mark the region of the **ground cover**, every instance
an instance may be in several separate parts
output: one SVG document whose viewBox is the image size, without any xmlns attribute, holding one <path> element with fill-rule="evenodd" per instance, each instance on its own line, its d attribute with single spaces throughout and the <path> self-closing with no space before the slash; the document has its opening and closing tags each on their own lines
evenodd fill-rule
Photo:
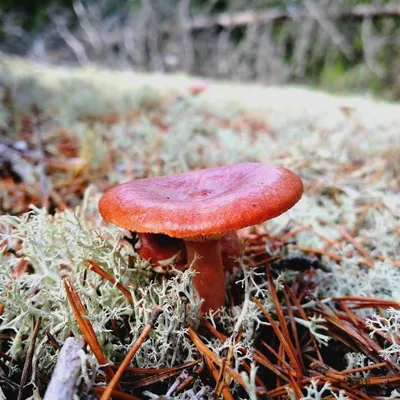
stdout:
<svg viewBox="0 0 400 400">
<path fill-rule="evenodd" d="M 0 272 L 1 310 L 1 388 L 5 396 L 43 396 L 63 345 L 69 337 L 84 337 L 88 345 L 75 343 L 77 350 L 68 354 L 78 359 L 75 367 L 81 399 L 101 394 L 143 331 L 148 333 L 113 393 L 113 398 L 211 398 L 214 392 L 228 398 L 346 399 L 398 398 L 400 362 L 400 220 L 400 134 L 400 106 L 366 98 L 340 97 L 296 87 L 266 87 L 213 82 L 198 94 L 191 85 L 198 80 L 184 76 L 170 77 L 88 69 L 50 68 L 6 58 L 0 66 L 0 147 L 1 268 Z M 169 271 L 168 275 L 156 273 L 134 250 L 130 234 L 104 222 L 97 212 L 98 199 L 109 186 L 128 180 L 244 161 L 256 161 L 284 165 L 300 175 L 306 191 L 298 204 L 283 216 L 239 233 L 246 244 L 243 256 L 237 260 L 237 272 L 227 278 L 228 305 L 218 320 L 211 314 L 199 319 L 199 302 L 191 286 L 192 272 Z"/>
</svg>

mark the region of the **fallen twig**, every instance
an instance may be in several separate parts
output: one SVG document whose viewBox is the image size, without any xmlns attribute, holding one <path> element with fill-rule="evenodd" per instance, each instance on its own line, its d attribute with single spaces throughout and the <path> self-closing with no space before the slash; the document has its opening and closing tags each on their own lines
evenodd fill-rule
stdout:
<svg viewBox="0 0 400 400">
<path fill-rule="evenodd" d="M 71 400 L 74 398 L 77 381 L 80 369 L 81 361 L 78 352 L 83 348 L 84 344 L 83 338 L 78 338 L 70 337 L 66 339 L 60 351 L 55 368 L 45 394 L 44 400 L 51 400 L 55 399 L 62 400 Z"/>
</svg>

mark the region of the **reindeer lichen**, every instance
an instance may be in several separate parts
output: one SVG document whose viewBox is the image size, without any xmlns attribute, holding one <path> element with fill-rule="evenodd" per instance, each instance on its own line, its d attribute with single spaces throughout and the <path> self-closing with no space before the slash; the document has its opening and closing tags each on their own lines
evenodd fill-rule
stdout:
<svg viewBox="0 0 400 400">
<path fill-rule="evenodd" d="M 120 245 L 120 235 L 105 228 L 88 229 L 84 220 L 78 216 L 78 212 L 68 211 L 50 216 L 42 209 L 35 209 L 21 217 L 1 216 L 1 239 L 0 302 L 4 307 L 0 331 L 14 331 L 9 352 L 14 360 L 22 359 L 26 351 L 27 339 L 34 318 L 42 317 L 33 363 L 32 383 L 38 370 L 47 374 L 52 370 L 57 356 L 49 342 L 45 332 L 49 332 L 60 344 L 71 329 L 76 336 L 81 334 L 68 304 L 63 286 L 63 278 L 67 273 L 73 281 L 104 353 L 110 362 L 120 362 L 133 342 L 141 333 L 154 306 L 159 304 L 163 310 L 154 329 L 137 354 L 135 360 L 136 366 L 157 368 L 178 365 L 193 360 L 198 354 L 186 334 L 185 323 L 197 320 L 200 303 L 192 288 L 193 271 L 188 270 L 170 279 L 159 282 L 149 280 L 152 274 L 150 265 L 126 247 Z M 85 271 L 85 262 L 88 258 L 94 261 L 128 288 L 134 300 L 132 305 L 115 285 L 103 282 L 99 276 L 91 271 Z M 130 333 L 123 342 L 117 342 L 109 324 L 112 319 L 118 324 L 128 323 Z M 15 277 L 22 260 L 31 266 L 32 271 Z M 187 312 L 182 296 L 189 300 L 191 307 Z M 97 363 L 91 358 L 91 366 L 97 369 Z M 14 371 L 18 367 L 11 363 L 10 370 Z"/>
</svg>

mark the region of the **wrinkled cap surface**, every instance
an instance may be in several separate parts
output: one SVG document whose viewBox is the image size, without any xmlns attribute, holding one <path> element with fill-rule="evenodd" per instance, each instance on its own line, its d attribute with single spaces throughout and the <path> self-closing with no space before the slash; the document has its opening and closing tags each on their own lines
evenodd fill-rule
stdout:
<svg viewBox="0 0 400 400">
<path fill-rule="evenodd" d="M 242 163 L 220 167 L 198 170 L 167 176 L 133 180 L 116 186 L 108 190 L 100 199 L 99 210 L 103 218 L 121 227 L 137 232 L 160 233 L 179 238 L 215 235 L 257 224 L 277 216 L 292 207 L 301 197 L 304 188 L 299 177 L 288 169 L 260 163 Z"/>
</svg>

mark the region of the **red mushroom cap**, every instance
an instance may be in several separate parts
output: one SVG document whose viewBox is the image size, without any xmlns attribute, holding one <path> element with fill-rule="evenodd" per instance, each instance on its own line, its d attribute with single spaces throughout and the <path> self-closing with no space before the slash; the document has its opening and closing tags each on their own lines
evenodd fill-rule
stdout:
<svg viewBox="0 0 400 400">
<path fill-rule="evenodd" d="M 102 196 L 99 203 L 99 210 L 103 218 L 121 227 L 137 232 L 162 233 L 172 237 L 185 238 L 216 235 L 257 224 L 277 216 L 292 207 L 301 197 L 304 188 L 299 177 L 285 168 L 259 163 L 242 163 L 226 166 L 192 171 L 168 176 L 134 180 L 113 187 Z"/>
<path fill-rule="evenodd" d="M 210 83 L 206 80 L 198 80 L 200 81 L 195 81 L 190 84 L 189 89 L 190 93 L 194 95 L 197 95 L 201 93 L 207 89 L 209 87 Z"/>
</svg>

